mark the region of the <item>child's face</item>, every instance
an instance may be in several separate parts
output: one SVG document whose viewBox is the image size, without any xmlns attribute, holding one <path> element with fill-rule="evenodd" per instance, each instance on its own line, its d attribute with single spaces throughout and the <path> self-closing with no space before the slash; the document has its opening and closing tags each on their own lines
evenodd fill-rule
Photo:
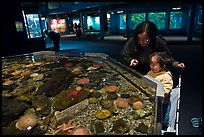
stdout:
<svg viewBox="0 0 204 137">
<path fill-rule="evenodd" d="M 156 73 L 162 70 L 162 68 L 161 68 L 159 63 L 157 59 L 159 57 L 157 56 L 152 56 L 150 62 L 150 67 L 152 71 L 152 72 Z"/>
</svg>

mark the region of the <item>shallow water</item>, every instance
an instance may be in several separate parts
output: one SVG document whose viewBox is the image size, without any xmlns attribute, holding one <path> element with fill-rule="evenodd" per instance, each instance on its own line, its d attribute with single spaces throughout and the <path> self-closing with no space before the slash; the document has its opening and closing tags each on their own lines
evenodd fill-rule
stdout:
<svg viewBox="0 0 204 137">
<path fill-rule="evenodd" d="M 23 133 L 23 132 L 18 133 L 8 132 L 16 127 L 11 124 L 9 124 L 3 128 L 3 134 L 52 134 L 49 129 L 51 128 L 57 131 L 59 124 L 66 123 L 72 119 L 74 125 L 88 128 L 90 134 L 121 134 L 128 135 L 153 134 L 155 119 L 155 102 L 151 101 L 148 96 L 139 90 L 143 89 L 147 89 L 148 94 L 154 94 L 154 90 L 148 89 L 149 87 L 142 82 L 140 78 L 137 77 L 107 60 L 99 58 L 78 57 L 50 56 L 33 62 L 31 60 L 23 61 L 15 61 L 15 59 L 10 62 L 7 61 L 2 63 L 2 79 L 3 89 L 2 96 L 9 98 L 15 99 L 21 102 L 27 103 L 30 106 L 23 112 L 19 113 L 19 115 L 23 115 L 26 113 L 33 113 L 37 114 L 39 118 L 39 122 L 38 126 L 33 128 L 30 132 Z M 98 119 L 95 115 L 98 110 L 104 109 L 104 106 L 101 105 L 101 101 L 112 100 L 106 97 L 110 94 L 106 89 L 109 86 L 115 84 L 119 89 L 116 93 L 120 98 L 120 95 L 128 94 L 127 101 L 129 101 L 128 97 L 135 96 L 142 101 L 144 107 L 140 110 L 135 110 L 130 103 L 128 108 L 119 108 L 117 114 L 112 113 L 112 109 L 118 107 L 114 105 L 108 109 L 111 113 L 110 117 L 103 119 Z M 46 104 L 41 102 L 37 102 L 37 105 L 33 105 L 33 99 L 50 91 L 38 92 L 39 88 L 52 78 L 52 73 L 62 69 L 69 71 L 69 75 L 74 77 L 73 78 L 70 83 L 64 86 L 64 90 L 58 91 L 56 95 L 47 97 L 50 103 Z M 101 97 L 97 97 L 97 102 L 93 103 L 88 102 L 80 111 L 75 112 L 58 110 L 62 108 L 65 110 L 82 101 L 90 98 L 93 92 L 97 92 L 101 93 Z M 126 127 L 117 127 L 126 129 L 116 133 L 117 129 L 112 127 L 115 127 L 114 122 L 122 118 L 125 121 Z M 78 85 L 76 81 L 83 78 L 90 78 L 90 83 L 83 85 Z M 67 112 L 63 115 L 64 119 L 56 119 L 56 112 Z M 147 127 L 147 131 L 142 131 L 138 128 L 142 123 Z M 62 130 L 55 134 L 70 134 Z M 11 122 L 17 121 L 20 116 L 16 116 Z M 80 89 L 77 94 L 73 94 L 77 87 Z M 97 68 L 93 68 L 95 64 L 99 64 L 101 67 Z M 41 74 L 43 74 L 43 78 L 35 78 Z M 105 130 L 97 131 L 96 128 L 102 128 Z M 44 118 L 50 118 L 45 123 Z M 97 124 L 98 122 L 102 124 L 98 127 Z M 142 88 L 138 88 L 135 84 L 140 86 Z M 16 87 L 12 87 L 15 82 Z M 77 106 L 73 109 L 77 110 Z M 61 108 L 57 106 L 63 106 Z M 23 85 L 28 85 L 24 87 Z"/>
</svg>

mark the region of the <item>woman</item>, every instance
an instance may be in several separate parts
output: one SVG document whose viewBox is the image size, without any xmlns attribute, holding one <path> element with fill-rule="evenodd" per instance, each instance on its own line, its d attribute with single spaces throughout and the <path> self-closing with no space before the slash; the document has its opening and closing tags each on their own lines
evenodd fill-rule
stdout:
<svg viewBox="0 0 204 137">
<path fill-rule="evenodd" d="M 133 36 L 127 41 L 121 53 L 124 57 L 124 61 L 130 65 L 133 68 L 142 74 L 145 74 L 150 70 L 149 65 L 149 55 L 154 52 L 166 51 L 168 55 L 169 54 L 171 57 L 171 53 L 167 46 L 166 40 L 160 36 L 158 34 L 158 30 L 156 26 L 153 22 L 147 21 L 141 23 L 135 28 Z M 172 65 L 175 67 L 182 68 L 186 67 L 185 66 L 184 63 L 178 63 L 180 62 L 174 60 Z"/>
</svg>

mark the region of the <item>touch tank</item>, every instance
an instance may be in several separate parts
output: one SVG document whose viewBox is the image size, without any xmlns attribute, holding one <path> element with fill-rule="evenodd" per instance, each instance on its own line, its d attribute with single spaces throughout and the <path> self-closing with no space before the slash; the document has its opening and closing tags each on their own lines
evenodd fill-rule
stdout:
<svg viewBox="0 0 204 137">
<path fill-rule="evenodd" d="M 77 135 L 81 134 L 100 135 L 150 135 L 161 134 L 161 110 L 163 95 L 163 85 L 154 79 L 146 75 L 144 76 L 120 63 L 103 53 L 85 53 L 63 52 L 42 51 L 32 53 L 7 57 L 2 57 L 2 135 L 9 135 Z"/>
</svg>

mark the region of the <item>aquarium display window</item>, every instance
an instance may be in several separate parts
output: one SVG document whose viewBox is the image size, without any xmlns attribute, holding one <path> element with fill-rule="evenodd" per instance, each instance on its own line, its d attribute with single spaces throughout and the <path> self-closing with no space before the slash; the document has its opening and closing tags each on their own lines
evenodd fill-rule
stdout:
<svg viewBox="0 0 204 137">
<path fill-rule="evenodd" d="M 145 21 L 146 17 L 146 14 L 144 13 L 134 13 L 129 15 L 131 16 L 130 19 L 131 17 L 130 24 L 130 29 L 132 29 L 132 30 L 136 28 L 136 26 L 140 24 L 141 22 Z"/>
<path fill-rule="evenodd" d="M 37 14 L 24 14 L 24 13 L 23 11 L 23 15 L 25 23 L 25 24 L 27 35 L 27 36 L 30 40 L 30 38 L 35 38 L 42 37 L 42 31 L 40 26 L 40 22 L 39 15 Z"/>
<path fill-rule="evenodd" d="M 77 26 L 80 22 L 79 19 L 73 19 L 72 23 L 75 24 L 76 22 Z"/>
<path fill-rule="evenodd" d="M 50 26 L 52 31 L 60 33 L 64 33 L 66 30 L 66 23 L 65 19 L 53 19 L 51 20 L 50 21 Z"/>
<path fill-rule="evenodd" d="M 149 12 L 148 15 L 148 20 L 149 20 L 156 24 L 157 28 L 161 30 L 161 29 L 165 29 L 165 24 L 166 16 L 166 12 Z"/>
<path fill-rule="evenodd" d="M 202 30 L 202 7 L 199 7 L 198 10 L 197 16 L 196 27 L 196 31 L 201 32 Z"/>
<path fill-rule="evenodd" d="M 110 18 L 111 18 L 110 14 L 107 14 L 107 20 L 108 28 L 110 28 Z"/>
<path fill-rule="evenodd" d="M 183 23 L 182 12 L 180 11 L 174 11 L 170 12 L 170 20 L 169 29 L 181 29 L 183 24 L 182 21 Z"/>
<path fill-rule="evenodd" d="M 71 29 L 75 32 L 77 31 L 78 26 L 80 23 L 80 22 L 79 18 L 74 18 L 73 20 L 72 18 L 72 23 L 73 25 Z"/>
<path fill-rule="evenodd" d="M 42 28 L 43 30 L 47 30 L 47 25 L 46 20 L 43 16 L 41 19 Z"/>
<path fill-rule="evenodd" d="M 23 23 L 20 21 L 15 21 L 16 28 L 17 32 L 20 32 L 24 31 L 23 28 Z"/>
<path fill-rule="evenodd" d="M 119 17 L 120 22 L 119 20 L 120 23 L 120 29 L 126 29 L 126 14 L 120 14 Z"/>
<path fill-rule="evenodd" d="M 100 30 L 100 20 L 99 16 L 91 17 L 93 16 L 87 16 L 87 28 L 89 29 L 91 25 L 93 28 L 93 30 Z"/>
</svg>

